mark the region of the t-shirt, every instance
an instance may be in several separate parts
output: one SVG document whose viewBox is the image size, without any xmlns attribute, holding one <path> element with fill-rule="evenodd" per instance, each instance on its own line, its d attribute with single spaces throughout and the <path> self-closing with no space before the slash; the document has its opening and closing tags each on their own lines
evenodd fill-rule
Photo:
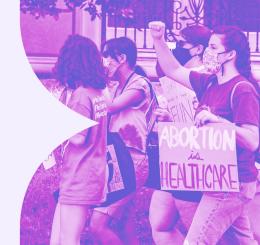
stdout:
<svg viewBox="0 0 260 245">
<path fill-rule="evenodd" d="M 129 90 L 139 90 L 144 92 L 145 98 L 140 104 L 126 108 L 117 113 L 113 114 L 111 117 L 109 129 L 112 132 L 118 132 L 127 147 L 133 148 L 141 152 L 146 153 L 146 141 L 148 130 L 148 122 L 146 117 L 146 113 L 148 109 L 151 102 L 151 93 L 149 85 L 145 78 L 135 73 L 125 87 L 122 93 L 123 94 Z"/>
<path fill-rule="evenodd" d="M 233 97 L 232 106 L 230 100 L 231 92 L 235 84 L 239 81 L 247 81 L 247 79 L 240 75 L 236 76 L 224 84 L 218 84 L 216 75 L 204 74 L 192 71 L 190 74 L 190 82 L 196 94 L 199 101 L 199 107 L 203 105 L 208 106 L 213 114 L 220 116 L 236 124 L 236 125 L 249 124 L 259 127 L 259 102 L 257 93 L 251 85 L 244 83 L 239 85 L 235 90 Z M 255 154 L 252 152 L 237 145 L 237 152 L 238 170 L 239 180 L 242 182 L 248 182 L 255 181 L 257 176 L 257 171 L 255 167 Z"/>
<path fill-rule="evenodd" d="M 60 196 L 60 200 L 65 203 L 74 204 L 97 204 L 102 202 L 105 198 L 106 170 L 106 152 L 107 130 L 107 106 L 104 91 L 91 88 L 78 87 L 72 94 L 68 104 L 68 107 L 84 116 L 96 121 L 98 124 L 84 131 L 80 132 L 86 139 L 85 144 L 79 145 L 75 145 L 69 142 L 64 151 L 62 174 L 61 172 Z"/>
</svg>

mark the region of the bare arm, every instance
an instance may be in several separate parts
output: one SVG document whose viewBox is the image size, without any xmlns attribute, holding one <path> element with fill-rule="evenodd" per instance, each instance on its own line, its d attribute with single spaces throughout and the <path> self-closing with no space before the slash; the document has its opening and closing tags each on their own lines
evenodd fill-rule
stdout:
<svg viewBox="0 0 260 245">
<path fill-rule="evenodd" d="M 246 149 L 253 152 L 257 150 L 259 142 L 259 131 L 258 127 L 253 125 L 247 124 L 243 124 L 239 126 L 236 125 L 235 127 L 236 133 L 236 141 L 238 145 L 242 148 Z M 227 122 L 231 123 L 229 121 L 221 117 L 218 117 L 218 121 L 221 122 Z"/>
<path fill-rule="evenodd" d="M 79 133 L 73 136 L 69 139 L 69 142 L 73 144 L 78 146 L 84 144 L 86 140 L 87 130 L 84 130 L 84 134 Z"/>
<path fill-rule="evenodd" d="M 153 39 L 154 43 L 155 50 L 158 58 L 159 63 L 163 71 L 166 75 L 167 76 L 181 84 L 186 87 L 190 89 L 192 89 L 189 79 L 190 70 L 186 68 L 179 64 L 179 63 L 176 59 L 172 54 L 167 45 L 164 39 L 165 25 L 163 22 L 155 21 L 149 23 L 150 32 Z"/>
<path fill-rule="evenodd" d="M 244 124 L 240 126 L 236 126 L 236 137 L 238 145 L 253 152 L 257 150 L 259 142 L 259 130 L 257 126 L 246 124 Z"/>
<path fill-rule="evenodd" d="M 167 110 L 169 109 L 157 108 L 154 112 L 154 113 L 156 117 L 159 122 L 172 122 L 173 120 L 171 113 Z"/>
<path fill-rule="evenodd" d="M 247 124 L 243 124 L 239 126 L 236 125 L 235 127 L 236 133 L 236 139 L 237 143 L 240 147 L 248 150 L 253 152 L 257 150 L 259 142 L 259 131 L 258 127 L 253 125 Z M 218 122 L 220 122 L 231 123 L 231 122 L 221 117 L 217 117 Z"/>
<path fill-rule="evenodd" d="M 237 143 L 240 147 L 248 150 L 253 152 L 257 149 L 259 142 L 259 131 L 258 127 L 253 125 L 247 124 L 243 124 L 239 126 L 235 125 L 236 135 L 236 139 Z M 197 114 L 195 118 L 195 125 L 200 126 L 202 126 L 206 124 L 211 122 L 214 123 L 231 123 L 231 122 L 221 117 L 219 117 L 210 112 L 206 110 L 203 110 Z"/>
<path fill-rule="evenodd" d="M 128 107 L 138 105 L 145 97 L 144 92 L 140 90 L 135 89 L 131 89 L 126 91 L 122 94 L 117 97 L 112 101 L 109 101 L 108 104 L 108 112 L 112 114 L 115 113 L 119 112 L 119 111 L 124 109 Z"/>
</svg>

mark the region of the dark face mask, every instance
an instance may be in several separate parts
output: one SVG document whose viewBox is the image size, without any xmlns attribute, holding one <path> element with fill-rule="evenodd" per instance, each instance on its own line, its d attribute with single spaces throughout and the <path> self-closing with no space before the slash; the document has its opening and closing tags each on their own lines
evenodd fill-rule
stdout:
<svg viewBox="0 0 260 245">
<path fill-rule="evenodd" d="M 192 57 L 189 51 L 191 49 L 183 48 L 180 44 L 179 46 L 177 42 L 177 45 L 175 49 L 173 50 L 172 51 L 172 52 L 174 56 L 178 61 L 181 65 L 185 65 Z"/>
</svg>

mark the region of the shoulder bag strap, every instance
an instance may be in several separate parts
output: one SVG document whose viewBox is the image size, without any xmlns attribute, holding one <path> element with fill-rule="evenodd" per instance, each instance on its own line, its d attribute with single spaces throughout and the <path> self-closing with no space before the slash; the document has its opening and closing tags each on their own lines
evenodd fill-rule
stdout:
<svg viewBox="0 0 260 245">
<path fill-rule="evenodd" d="M 233 99 L 236 88 L 241 84 L 247 84 L 253 88 L 255 92 L 255 89 L 253 85 L 249 82 L 242 80 L 244 81 L 240 81 L 235 84 L 232 89 L 230 96 L 230 104 L 232 111 L 233 109 Z"/>
</svg>

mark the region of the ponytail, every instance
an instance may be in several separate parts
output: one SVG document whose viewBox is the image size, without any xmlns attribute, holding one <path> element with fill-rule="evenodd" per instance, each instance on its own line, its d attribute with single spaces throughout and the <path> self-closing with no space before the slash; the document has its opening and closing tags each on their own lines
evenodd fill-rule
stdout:
<svg viewBox="0 0 260 245">
<path fill-rule="evenodd" d="M 258 92 L 258 94 L 260 90 L 257 82 L 254 78 L 252 74 L 251 67 L 250 54 L 250 50 L 249 43 L 245 34 L 238 27 L 232 26 L 221 26 L 214 29 L 213 33 L 217 34 L 221 34 L 224 35 L 223 42 L 224 45 L 227 51 L 235 50 L 237 55 L 236 56 L 236 62 L 235 64 L 238 71 L 241 75 L 245 77 L 248 81 L 252 83 Z"/>
<path fill-rule="evenodd" d="M 138 65 L 137 64 L 134 68 L 134 72 L 139 75 L 144 77 L 148 77 L 146 73 L 142 67 Z"/>
</svg>

